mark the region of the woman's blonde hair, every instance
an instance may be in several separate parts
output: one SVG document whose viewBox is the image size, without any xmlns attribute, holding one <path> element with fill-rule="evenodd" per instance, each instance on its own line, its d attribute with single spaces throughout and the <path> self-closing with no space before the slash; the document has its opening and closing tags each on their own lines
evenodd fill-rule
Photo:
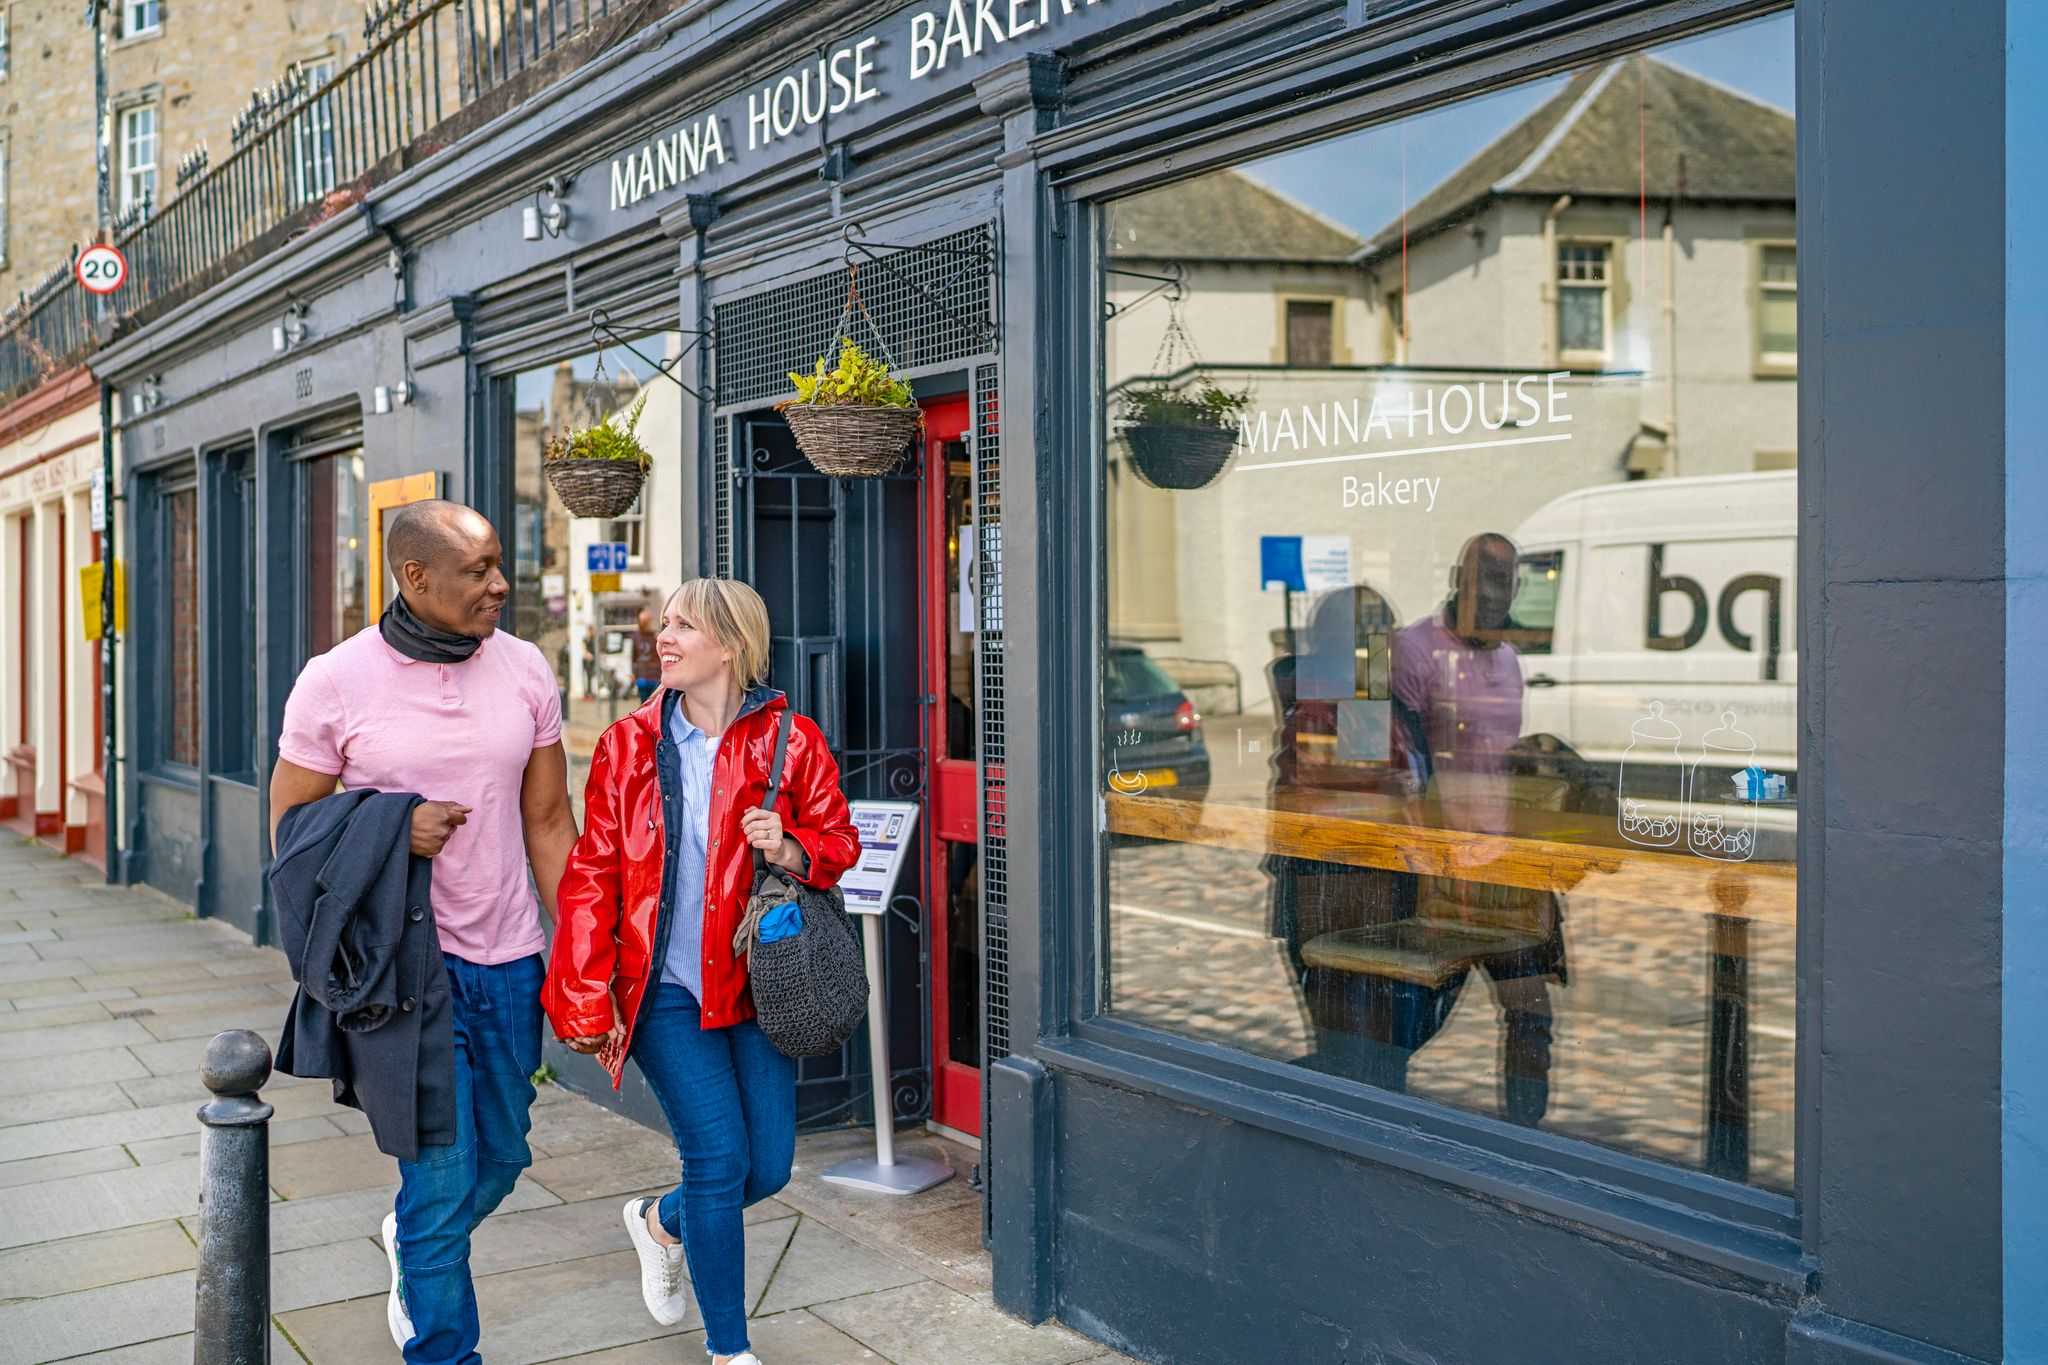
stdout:
<svg viewBox="0 0 2048 1365">
<path fill-rule="evenodd" d="M 765 682 L 769 666 L 771 626 L 765 602 L 752 587 L 736 579 L 698 578 L 684 582 L 673 594 L 670 602 L 698 628 L 707 632 L 732 656 L 732 666 L 741 689 L 750 690 Z"/>
</svg>

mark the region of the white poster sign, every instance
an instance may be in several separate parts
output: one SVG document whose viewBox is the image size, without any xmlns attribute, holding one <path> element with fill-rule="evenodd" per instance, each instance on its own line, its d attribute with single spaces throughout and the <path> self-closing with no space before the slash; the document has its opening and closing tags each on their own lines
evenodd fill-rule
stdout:
<svg viewBox="0 0 2048 1365">
<path fill-rule="evenodd" d="M 1309 535 L 1301 537 L 1302 570 L 1307 592 L 1312 594 L 1352 586 L 1352 546 L 1349 536 L 1333 535 Z"/>
<path fill-rule="evenodd" d="M 879 915 L 885 911 L 911 841 L 919 809 L 915 803 L 887 801 L 855 801 L 851 803 L 851 817 L 860 837 L 861 855 L 858 864 L 843 875 L 839 883 L 849 913 Z"/>
</svg>

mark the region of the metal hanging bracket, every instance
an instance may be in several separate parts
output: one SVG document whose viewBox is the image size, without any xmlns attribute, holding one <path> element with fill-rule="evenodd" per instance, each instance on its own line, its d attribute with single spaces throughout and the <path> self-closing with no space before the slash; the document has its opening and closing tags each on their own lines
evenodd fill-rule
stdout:
<svg viewBox="0 0 2048 1365">
<path fill-rule="evenodd" d="M 1105 300 L 1104 305 L 1104 319 L 1110 320 L 1139 306 L 1162 293 L 1166 294 L 1171 302 L 1178 304 L 1186 298 L 1185 267 L 1175 261 L 1168 265 L 1174 274 L 1164 276 L 1114 267 L 1107 267 L 1105 273 L 1156 282 L 1154 287 L 1130 302 L 1122 305 Z"/>
<path fill-rule="evenodd" d="M 716 405 L 715 390 L 701 391 L 681 379 L 676 372 L 693 350 L 714 338 L 712 329 L 664 328 L 695 338 L 675 357 L 657 361 L 646 355 L 616 331 L 605 308 L 597 307 L 590 310 L 589 319 L 593 343 L 599 350 L 601 363 L 602 351 L 608 344 L 622 349 L 709 407 Z"/>
<path fill-rule="evenodd" d="M 845 243 L 844 261 L 850 268 L 857 266 L 856 255 L 864 257 L 908 287 L 950 320 L 962 333 L 976 337 L 989 350 L 995 349 L 999 334 L 994 322 L 971 323 L 920 283 L 903 275 L 890 265 L 886 257 L 908 253 L 918 253 L 955 257 L 976 262 L 986 269 L 990 268 L 990 249 L 987 244 L 972 248 L 950 247 L 933 244 L 901 244 L 870 241 L 858 221 L 849 221 L 843 230 Z"/>
</svg>

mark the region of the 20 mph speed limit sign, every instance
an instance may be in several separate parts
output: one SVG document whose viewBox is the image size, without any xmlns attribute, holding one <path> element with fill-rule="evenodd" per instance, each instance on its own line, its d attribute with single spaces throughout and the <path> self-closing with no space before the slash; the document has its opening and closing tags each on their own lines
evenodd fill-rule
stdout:
<svg viewBox="0 0 2048 1365">
<path fill-rule="evenodd" d="M 78 257 L 75 268 L 76 277 L 83 288 L 94 294 L 104 295 L 113 293 L 122 286 L 128 275 L 128 264 L 122 253 L 112 245 L 98 244 L 88 248 Z"/>
</svg>

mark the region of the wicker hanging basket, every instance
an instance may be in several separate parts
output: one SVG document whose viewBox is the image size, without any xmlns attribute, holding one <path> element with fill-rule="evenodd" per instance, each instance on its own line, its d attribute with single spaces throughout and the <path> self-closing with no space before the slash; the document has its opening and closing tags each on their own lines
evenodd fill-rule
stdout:
<svg viewBox="0 0 2048 1365">
<path fill-rule="evenodd" d="M 782 409 L 794 433 L 800 450 L 818 471 L 834 477 L 879 477 L 899 467 L 923 418 L 919 408 L 874 405 L 792 403 Z"/>
<path fill-rule="evenodd" d="M 563 506 L 575 517 L 610 519 L 626 515 L 637 499 L 645 479 L 645 469 L 631 460 L 573 458 L 546 459 L 543 470 Z"/>
<path fill-rule="evenodd" d="M 1127 425 L 1122 431 L 1130 451 L 1133 469 L 1147 485 L 1165 490 L 1188 491 L 1203 488 L 1219 477 L 1228 465 L 1237 446 L 1239 433 L 1235 428 L 1195 424 L 1146 424 Z"/>
</svg>

